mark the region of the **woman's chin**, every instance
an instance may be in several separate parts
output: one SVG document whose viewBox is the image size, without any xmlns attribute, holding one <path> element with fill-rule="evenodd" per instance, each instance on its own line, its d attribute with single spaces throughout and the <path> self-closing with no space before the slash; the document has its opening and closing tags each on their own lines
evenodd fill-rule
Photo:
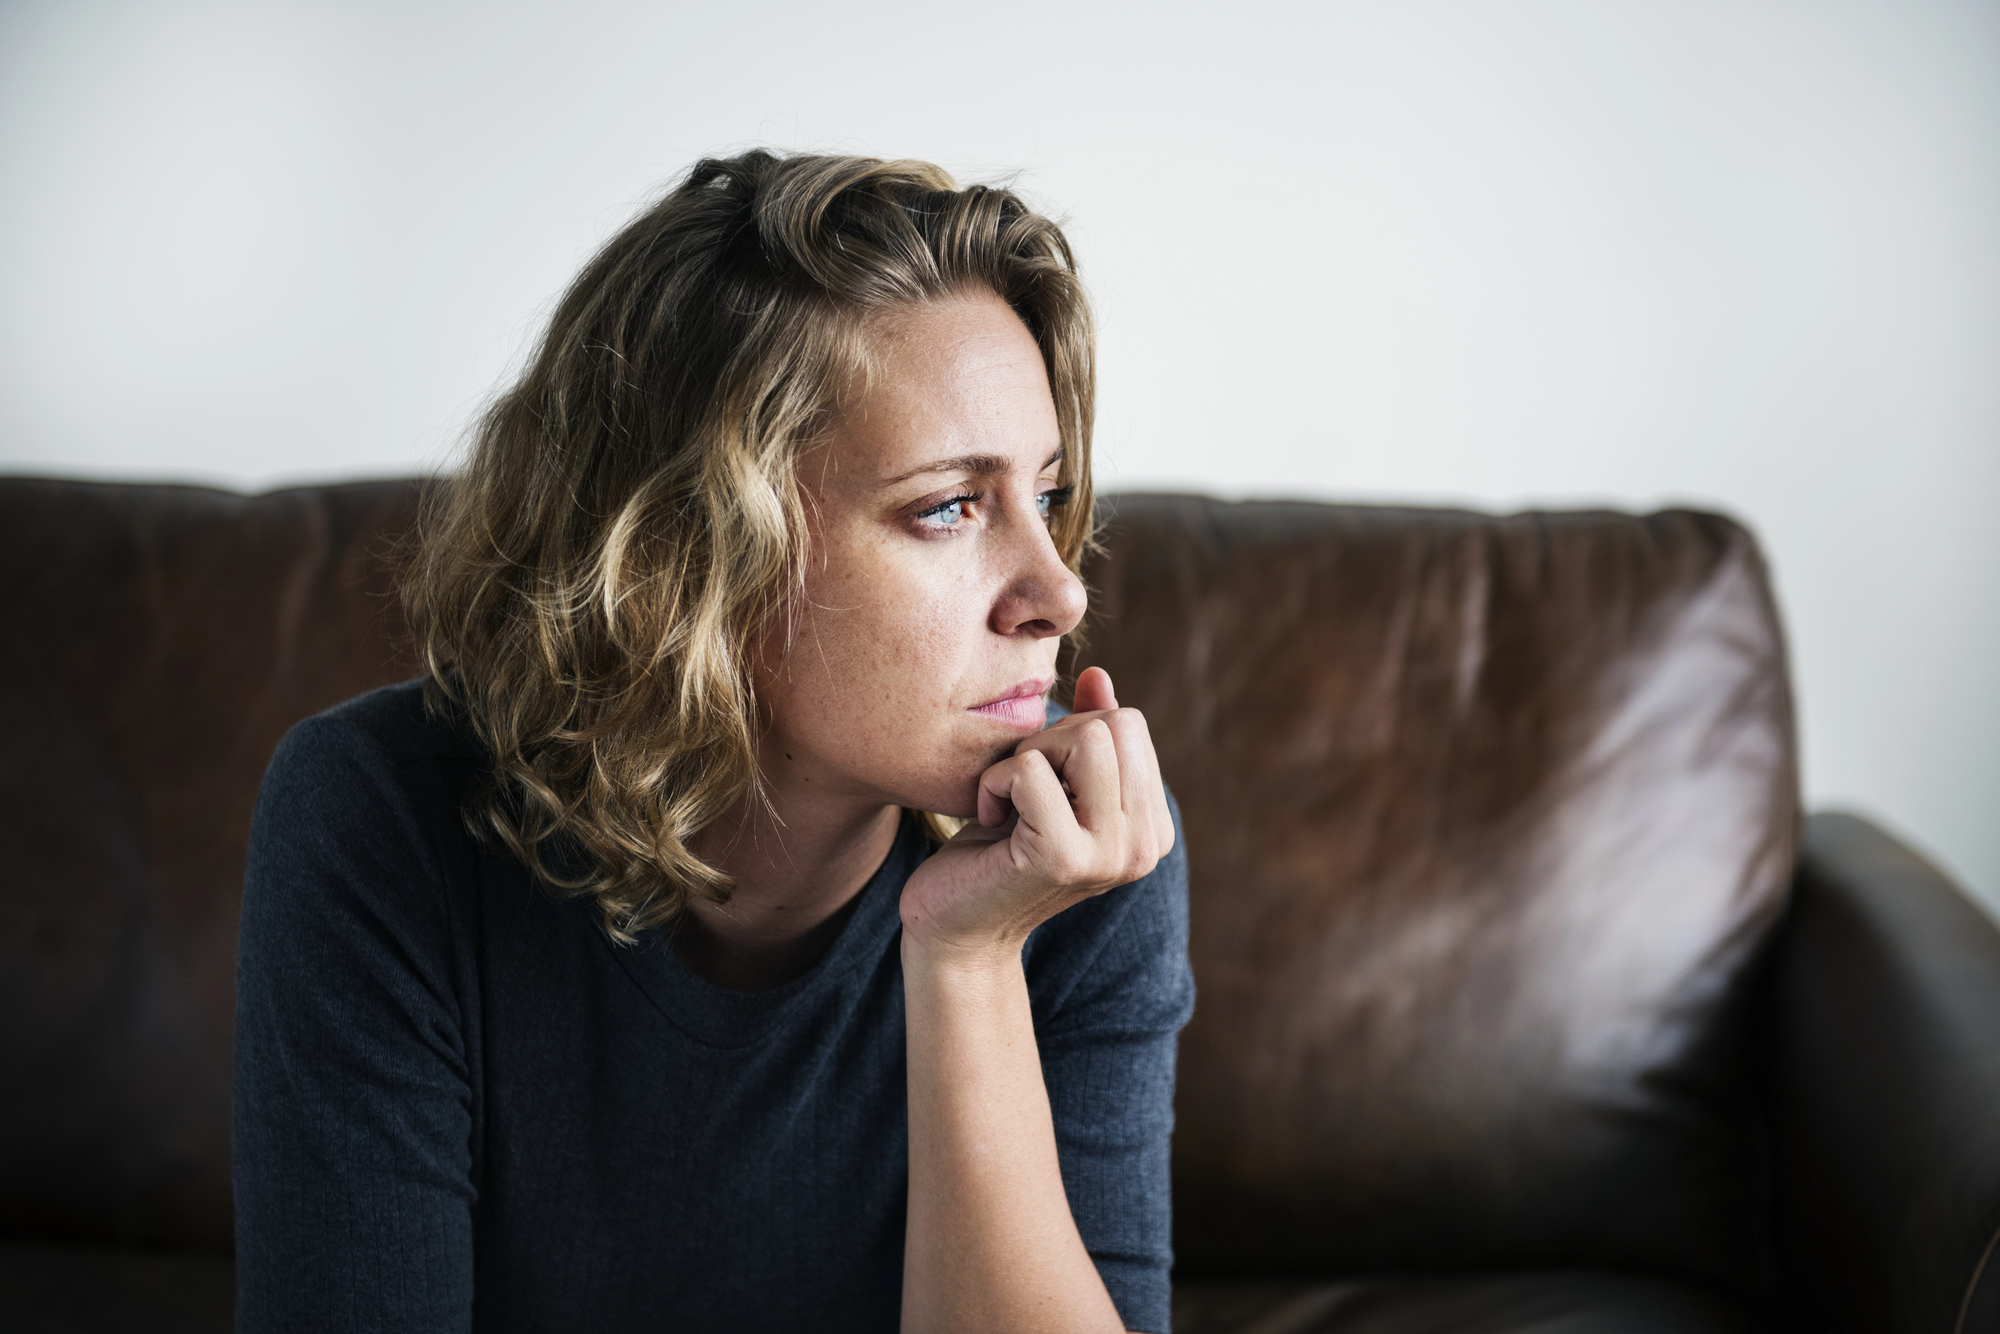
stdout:
<svg viewBox="0 0 2000 1334">
<path fill-rule="evenodd" d="M 976 819 L 978 807 L 978 785 L 983 768 L 965 775 L 928 775 L 926 781 L 909 785 L 900 804 L 907 808 L 963 820 Z"/>
<path fill-rule="evenodd" d="M 975 820 L 977 816 L 977 776 L 961 793 L 946 794 L 944 798 L 936 799 L 920 808 L 935 814 L 961 820 Z"/>
<path fill-rule="evenodd" d="M 870 776 L 874 790 L 892 795 L 896 805 L 959 819 L 977 818 L 979 785 L 986 770 L 1012 756 L 1017 743 L 1010 740 L 996 745 L 991 737 L 966 737 L 961 735 L 930 739 L 912 745 L 910 754 L 923 757 L 923 763 L 879 767 Z"/>
</svg>

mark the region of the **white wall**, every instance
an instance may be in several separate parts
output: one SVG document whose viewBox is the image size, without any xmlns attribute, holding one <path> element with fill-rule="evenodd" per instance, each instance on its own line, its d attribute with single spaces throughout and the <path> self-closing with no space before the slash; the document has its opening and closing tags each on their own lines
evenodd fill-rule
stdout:
<svg viewBox="0 0 2000 1334">
<path fill-rule="evenodd" d="M 1110 486 L 1514 505 L 1697 503 L 1747 518 L 1772 552 L 1797 654 L 1809 797 L 1883 815 L 2000 904 L 2000 348 L 2000 6 L 1973 0 L 1361 0 L 1349 4 L 763 5 L 396 3 L 124 4 L 0 2 L 0 470 L 267 484 L 404 471 L 437 463 L 582 258 L 666 177 L 704 152 L 758 142 L 929 157 L 973 177 L 1019 167 L 1030 193 L 1069 217 L 1103 315 L 1103 480 Z"/>
</svg>

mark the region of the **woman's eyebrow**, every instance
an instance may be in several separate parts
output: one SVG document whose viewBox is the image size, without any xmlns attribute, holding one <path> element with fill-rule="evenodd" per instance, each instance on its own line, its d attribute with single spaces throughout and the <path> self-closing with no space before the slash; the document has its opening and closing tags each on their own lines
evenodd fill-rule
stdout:
<svg viewBox="0 0 2000 1334">
<path fill-rule="evenodd" d="M 885 480 L 880 485 L 891 486 L 917 476 L 934 473 L 961 472 L 977 475 L 989 475 L 1006 472 L 1011 465 L 1011 460 L 995 454 L 972 454 L 934 461 Z M 1060 461 L 1067 451 L 1059 447 L 1041 466 L 1045 469 Z"/>
</svg>

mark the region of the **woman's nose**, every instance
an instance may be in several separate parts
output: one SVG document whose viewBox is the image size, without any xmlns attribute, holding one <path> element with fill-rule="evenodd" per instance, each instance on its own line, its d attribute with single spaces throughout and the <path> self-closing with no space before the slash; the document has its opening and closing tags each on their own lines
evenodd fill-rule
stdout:
<svg viewBox="0 0 2000 1334">
<path fill-rule="evenodd" d="M 1072 631 L 1081 620 L 1088 604 L 1082 579 L 1065 564 L 1045 524 L 1037 517 L 1031 525 L 1015 525 L 1023 540 L 1007 543 L 1012 569 L 993 610 L 993 629 L 1004 636 L 1027 634 L 1037 638 L 1057 637 Z"/>
</svg>

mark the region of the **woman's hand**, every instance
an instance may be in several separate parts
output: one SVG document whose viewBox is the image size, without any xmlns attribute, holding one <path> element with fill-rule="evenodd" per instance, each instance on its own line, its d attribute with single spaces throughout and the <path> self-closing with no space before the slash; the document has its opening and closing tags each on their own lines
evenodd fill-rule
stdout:
<svg viewBox="0 0 2000 1334">
<path fill-rule="evenodd" d="M 1077 680 L 1076 712 L 1021 742 L 1011 757 L 989 768 L 979 782 L 977 822 L 969 824 L 911 876 L 902 895 L 905 934 L 943 952 L 1017 951 L 1035 927 L 1080 900 L 1145 876 L 1172 847 L 1174 831 L 1150 734 L 1139 710 L 1118 707 L 1109 674 L 1093 666 Z"/>
</svg>

